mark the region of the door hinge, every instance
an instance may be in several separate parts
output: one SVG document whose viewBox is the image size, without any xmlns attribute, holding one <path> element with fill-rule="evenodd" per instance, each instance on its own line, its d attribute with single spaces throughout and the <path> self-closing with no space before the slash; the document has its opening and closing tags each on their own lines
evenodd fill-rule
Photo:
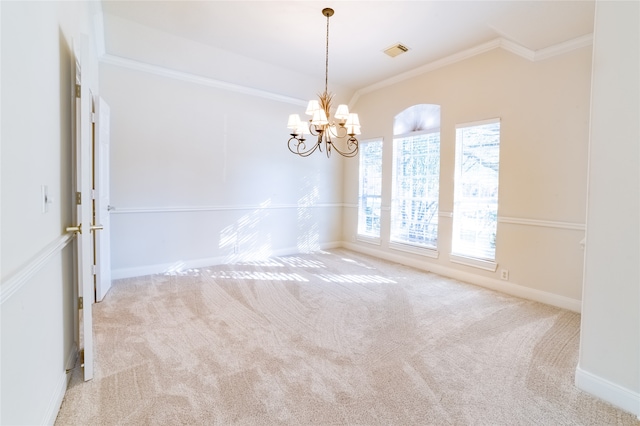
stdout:
<svg viewBox="0 0 640 426">
<path fill-rule="evenodd" d="M 97 268 L 95 264 L 90 266 L 92 266 L 92 274 L 95 275 L 97 274 Z"/>
<path fill-rule="evenodd" d="M 81 205 L 82 201 L 82 193 L 80 192 L 76 192 L 76 201 L 77 205 Z"/>
<path fill-rule="evenodd" d="M 94 112 L 92 112 L 91 115 L 91 121 L 92 123 L 96 123 L 96 116 Z"/>
<path fill-rule="evenodd" d="M 91 191 L 91 199 L 94 200 L 96 199 L 96 191 L 97 190 L 93 189 Z"/>
<path fill-rule="evenodd" d="M 81 96 L 81 85 L 77 84 L 75 86 L 75 96 L 78 98 L 82 97 Z"/>
<path fill-rule="evenodd" d="M 83 309 L 83 297 L 79 297 L 78 300 L 78 310 Z"/>
</svg>

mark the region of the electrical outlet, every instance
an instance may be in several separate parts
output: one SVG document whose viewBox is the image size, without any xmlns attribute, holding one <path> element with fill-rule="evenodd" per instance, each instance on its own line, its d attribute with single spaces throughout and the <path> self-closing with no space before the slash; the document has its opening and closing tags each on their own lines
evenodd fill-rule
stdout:
<svg viewBox="0 0 640 426">
<path fill-rule="evenodd" d="M 500 272 L 500 278 L 503 280 L 509 280 L 509 271 L 506 269 L 502 269 Z"/>
</svg>

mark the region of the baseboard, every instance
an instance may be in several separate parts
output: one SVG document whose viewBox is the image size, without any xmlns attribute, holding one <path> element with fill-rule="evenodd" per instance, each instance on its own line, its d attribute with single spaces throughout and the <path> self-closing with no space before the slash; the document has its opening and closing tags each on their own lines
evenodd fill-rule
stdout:
<svg viewBox="0 0 640 426">
<path fill-rule="evenodd" d="M 582 370 L 579 365 L 576 369 L 575 380 L 576 387 L 613 405 L 635 415 L 640 419 L 640 393 L 634 392 L 584 370 Z"/>
<path fill-rule="evenodd" d="M 373 247 L 368 247 L 361 245 L 348 242 L 343 242 L 342 246 L 350 250 L 373 256 L 390 261 L 402 264 L 448 277 L 518 297 L 543 303 L 580 313 L 581 309 L 581 301 L 563 296 L 547 292 L 516 284 L 512 282 L 507 282 L 470 273 L 437 264 L 433 262 L 426 262 L 399 254 L 390 253 Z"/>
<path fill-rule="evenodd" d="M 177 273 L 209 266 L 262 259 L 250 254 L 239 253 L 222 256 L 187 260 L 161 264 L 147 265 L 137 267 L 116 269 L 111 271 L 112 280 L 137 277 L 156 274 Z M 296 254 L 303 252 L 297 247 L 289 247 L 270 251 L 270 257 L 279 256 L 284 256 Z M 322 250 L 336 248 L 344 246 L 341 242 L 328 242 L 319 244 L 318 249 Z"/>
<path fill-rule="evenodd" d="M 46 425 L 54 425 L 58 416 L 62 402 L 67 391 L 67 388 L 71 379 L 70 369 L 74 368 L 78 355 L 78 349 L 75 345 L 69 352 L 64 364 L 65 368 L 60 376 L 58 380 L 58 384 L 49 401 L 49 405 L 48 406 L 41 424 Z"/>
</svg>

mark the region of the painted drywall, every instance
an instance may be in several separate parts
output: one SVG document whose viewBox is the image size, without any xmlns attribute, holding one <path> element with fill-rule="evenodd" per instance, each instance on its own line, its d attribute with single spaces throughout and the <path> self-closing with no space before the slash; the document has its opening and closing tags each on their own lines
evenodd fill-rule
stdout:
<svg viewBox="0 0 640 426">
<path fill-rule="evenodd" d="M 606 399 L 640 416 L 640 135 L 640 5 L 636 2 L 604 2 L 597 2 L 594 38 L 593 71 L 586 247 L 580 354 L 577 382 L 578 386 Z"/>
<path fill-rule="evenodd" d="M 441 157 L 438 259 L 405 253 L 402 257 L 423 268 L 458 277 L 472 278 L 479 284 L 488 282 L 504 291 L 530 289 L 529 293 L 557 296 L 559 306 L 579 310 L 582 285 L 583 250 L 580 243 L 584 237 L 591 51 L 588 46 L 543 60 L 531 61 L 497 48 L 430 72 L 362 95 L 353 109 L 359 113 L 363 131 L 362 139 L 383 137 L 382 242 L 379 246 L 353 241 L 357 228 L 358 163 L 345 163 L 345 203 L 349 206 L 344 213 L 344 238 L 352 248 L 364 250 L 388 257 L 400 254 L 388 247 L 392 163 L 393 117 L 408 107 L 420 103 L 441 105 Z M 455 145 L 455 125 L 483 120 L 501 118 L 501 140 L 498 224 L 496 250 L 497 272 L 492 272 L 453 263 L 448 259 L 451 248 Z M 509 281 L 500 281 L 500 269 L 509 269 Z"/>
<path fill-rule="evenodd" d="M 318 92 L 322 90 L 325 76 L 324 56 L 318 54 L 317 74 L 313 76 L 303 74 L 207 45 L 199 43 L 153 28 L 148 27 L 122 18 L 105 13 L 104 18 L 106 32 L 105 41 L 108 54 L 121 58 L 132 58 L 145 63 L 177 71 L 181 71 L 249 88 L 257 88 L 284 96 L 300 96 L 308 100 L 316 97 Z M 331 82 L 329 90 L 336 95 L 336 102 L 345 103 L 352 97 L 353 91 Z M 224 40 L 232 44 L 234 40 Z"/>
<path fill-rule="evenodd" d="M 232 260 L 261 258 L 272 255 L 317 249 L 341 241 L 342 160 L 337 154 L 329 158 L 319 152 L 309 158 L 300 158 L 287 150 L 288 131 L 286 124 L 289 113 L 304 113 L 304 106 L 195 83 L 103 62 L 100 66 L 101 94 L 111 108 L 111 203 L 115 209 L 112 215 L 112 267 L 115 278 L 171 270 L 178 264 L 185 268 Z"/>
<path fill-rule="evenodd" d="M 1 424 L 46 424 L 54 421 L 66 387 L 67 377 L 66 370 L 75 360 L 74 325 L 73 250 L 62 230 L 71 224 L 71 181 L 72 125 L 73 40 L 85 33 L 91 40 L 96 5 L 89 2 L 2 2 L 2 68 L 1 211 L 1 314 L 2 340 L 0 385 L 2 394 L 0 420 Z M 97 58 L 93 47 L 84 74 L 88 88 L 97 89 Z M 41 185 L 47 185 L 51 202 L 46 213 L 42 211 Z"/>
</svg>

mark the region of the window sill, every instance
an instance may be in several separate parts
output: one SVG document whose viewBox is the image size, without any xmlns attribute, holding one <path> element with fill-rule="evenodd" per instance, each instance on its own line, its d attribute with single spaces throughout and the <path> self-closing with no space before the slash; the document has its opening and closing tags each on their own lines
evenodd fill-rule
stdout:
<svg viewBox="0 0 640 426">
<path fill-rule="evenodd" d="M 366 236 L 364 235 L 356 235 L 356 241 L 379 246 L 381 245 L 381 241 L 380 238 Z"/>
<path fill-rule="evenodd" d="M 496 262 L 475 258 L 468 257 L 459 255 L 450 254 L 450 261 L 454 263 L 462 264 L 468 266 L 477 268 L 493 272 L 496 272 L 498 264 Z"/>
<path fill-rule="evenodd" d="M 389 248 L 395 250 L 416 254 L 436 259 L 439 257 L 439 253 L 437 249 L 435 249 L 424 247 L 415 246 L 407 244 L 400 243 L 394 242 L 389 242 Z"/>
</svg>

